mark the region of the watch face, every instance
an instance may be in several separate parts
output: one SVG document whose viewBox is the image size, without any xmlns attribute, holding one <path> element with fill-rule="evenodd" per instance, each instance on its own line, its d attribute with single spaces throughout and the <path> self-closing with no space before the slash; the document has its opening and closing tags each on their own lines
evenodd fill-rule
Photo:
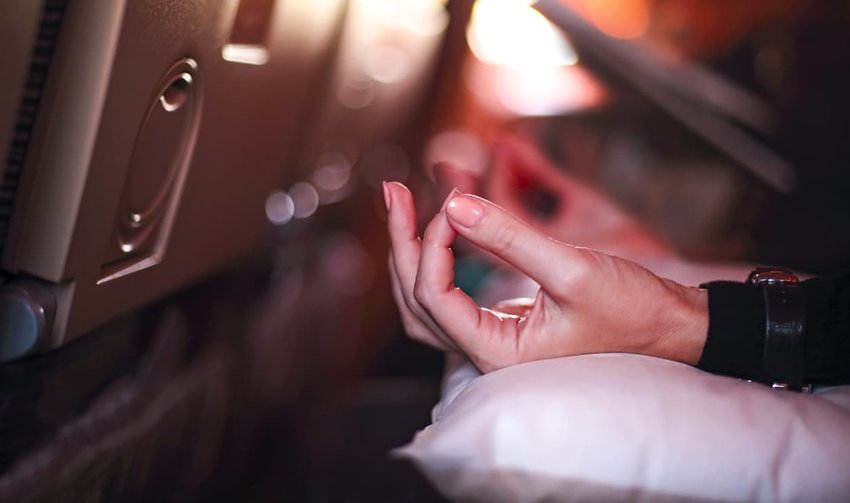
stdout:
<svg viewBox="0 0 850 503">
<path fill-rule="evenodd" d="M 789 270 L 776 268 L 757 268 L 748 276 L 748 282 L 757 285 L 766 285 L 789 284 L 798 283 L 799 281 L 797 277 Z"/>
</svg>

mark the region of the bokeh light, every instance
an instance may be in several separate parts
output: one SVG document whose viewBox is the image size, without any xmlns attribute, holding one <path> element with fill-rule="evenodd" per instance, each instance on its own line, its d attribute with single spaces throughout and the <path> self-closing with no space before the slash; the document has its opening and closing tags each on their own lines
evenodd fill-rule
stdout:
<svg viewBox="0 0 850 503">
<path fill-rule="evenodd" d="M 269 221 L 276 225 L 283 225 L 289 222 L 292 218 L 294 214 L 294 204 L 292 199 L 285 191 L 276 191 L 269 195 L 266 201 L 265 208 L 266 215 Z"/>
<path fill-rule="evenodd" d="M 578 61 L 577 55 L 565 37 L 547 20 L 526 1 L 518 0 L 479 0 L 475 3 L 467 32 L 467 41 L 471 50 L 476 57 L 487 64 L 522 68 L 573 65 Z"/>
</svg>

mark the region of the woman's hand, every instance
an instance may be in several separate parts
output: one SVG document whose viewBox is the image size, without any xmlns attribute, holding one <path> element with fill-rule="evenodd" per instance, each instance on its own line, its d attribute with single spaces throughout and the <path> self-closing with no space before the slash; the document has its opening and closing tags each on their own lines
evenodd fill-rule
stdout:
<svg viewBox="0 0 850 503">
<path fill-rule="evenodd" d="M 402 184 L 390 183 L 385 188 L 391 246 L 390 267 L 394 293 L 406 330 L 411 337 L 443 350 L 463 352 L 481 371 L 486 372 L 523 362 L 569 355 L 605 352 L 639 353 L 694 364 L 699 360 L 707 333 L 707 297 L 704 291 L 660 278 L 637 264 L 586 248 L 578 248 L 553 240 L 484 199 L 455 192 L 449 195 L 440 212 L 432 219 L 420 241 L 415 224 L 416 219 L 412 196 Z M 542 285 L 535 299 L 483 309 L 453 284 L 453 254 L 449 247 L 458 235 L 512 265 Z"/>
</svg>

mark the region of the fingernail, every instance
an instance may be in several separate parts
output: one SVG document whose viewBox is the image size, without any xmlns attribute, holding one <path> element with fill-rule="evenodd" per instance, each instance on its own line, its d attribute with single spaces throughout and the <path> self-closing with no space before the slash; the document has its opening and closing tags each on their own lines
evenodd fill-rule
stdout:
<svg viewBox="0 0 850 503">
<path fill-rule="evenodd" d="M 445 211 L 448 204 L 449 204 L 450 200 L 457 196 L 461 195 L 457 188 L 453 188 L 448 195 L 441 207 L 440 211 Z"/>
<path fill-rule="evenodd" d="M 474 226 L 480 222 L 484 215 L 484 207 L 470 198 L 461 196 L 453 198 L 448 204 L 446 210 L 448 216 L 462 226 L 469 228 Z"/>
<path fill-rule="evenodd" d="M 391 195 L 389 191 L 387 182 L 383 182 L 383 194 L 387 211 L 390 211 L 392 203 L 392 200 Z"/>
</svg>

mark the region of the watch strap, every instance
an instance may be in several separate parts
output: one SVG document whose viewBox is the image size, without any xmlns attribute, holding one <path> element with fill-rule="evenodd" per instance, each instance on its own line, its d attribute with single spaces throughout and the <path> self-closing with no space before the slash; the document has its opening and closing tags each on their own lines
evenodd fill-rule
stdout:
<svg viewBox="0 0 850 503">
<path fill-rule="evenodd" d="M 785 388 L 795 390 L 804 390 L 804 381 L 805 343 L 804 337 L 805 323 L 805 306 L 803 292 L 796 277 L 788 271 L 775 269 L 758 269 L 750 275 L 750 282 L 760 286 L 764 298 L 765 314 L 765 332 L 760 381 L 771 383 L 776 388 Z"/>
</svg>

